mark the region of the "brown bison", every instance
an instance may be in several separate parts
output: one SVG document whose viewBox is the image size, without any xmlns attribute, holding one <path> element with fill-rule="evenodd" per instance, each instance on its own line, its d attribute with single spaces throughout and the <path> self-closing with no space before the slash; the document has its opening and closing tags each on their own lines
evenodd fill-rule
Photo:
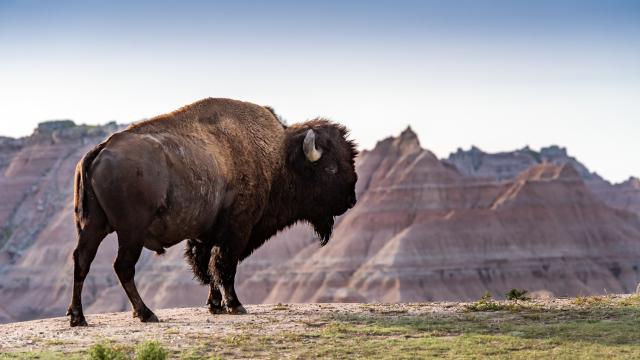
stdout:
<svg viewBox="0 0 640 360">
<path fill-rule="evenodd" d="M 246 313 L 235 293 L 234 282 L 237 265 L 277 232 L 299 221 L 306 221 L 313 226 L 323 246 L 329 241 L 335 218 L 356 204 L 355 185 L 357 178 L 354 167 L 355 144 L 347 139 L 346 128 L 321 118 L 290 126 L 284 125 L 270 108 L 234 100 L 208 98 L 172 112 L 131 126 L 113 135 L 87 153 L 77 165 L 75 179 L 75 216 L 79 241 L 74 252 L 74 286 L 69 312 L 71 326 L 86 325 L 81 302 L 82 286 L 99 245 L 107 234 L 116 231 L 119 245 L 114 269 L 133 307 L 133 314 L 144 322 L 158 322 L 157 316 L 143 303 L 134 282 L 135 265 L 144 247 L 161 254 L 169 247 L 189 238 L 185 255 L 197 278 L 211 287 L 207 303 L 212 313 Z"/>
</svg>

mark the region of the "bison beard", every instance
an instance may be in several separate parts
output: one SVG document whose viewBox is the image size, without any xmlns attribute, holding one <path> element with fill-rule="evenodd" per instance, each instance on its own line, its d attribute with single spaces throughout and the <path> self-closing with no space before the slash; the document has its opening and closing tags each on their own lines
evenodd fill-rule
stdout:
<svg viewBox="0 0 640 360">
<path fill-rule="evenodd" d="M 203 285 L 207 285 L 211 283 L 211 277 L 208 266 L 211 254 L 211 247 L 195 239 L 188 239 L 184 255 L 187 262 L 191 267 L 194 275 L 194 278 L 199 280 Z"/>
<path fill-rule="evenodd" d="M 211 254 L 211 247 L 195 239 L 189 239 L 186 245 L 184 255 L 185 259 L 192 269 L 195 279 L 199 280 L 204 285 L 211 284 L 212 281 L 208 266 Z M 321 246 L 325 246 L 331 238 L 334 222 L 334 217 L 329 217 L 313 223 L 313 227 Z"/>
<path fill-rule="evenodd" d="M 334 217 L 328 217 L 321 221 L 313 223 L 314 230 L 318 236 L 321 246 L 325 246 L 328 242 L 332 234 L 333 227 L 334 223 Z"/>
</svg>

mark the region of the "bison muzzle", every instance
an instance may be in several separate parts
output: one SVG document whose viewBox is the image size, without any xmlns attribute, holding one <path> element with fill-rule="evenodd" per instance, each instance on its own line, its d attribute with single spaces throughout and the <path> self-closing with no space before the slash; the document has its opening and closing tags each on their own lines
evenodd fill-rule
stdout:
<svg viewBox="0 0 640 360">
<path fill-rule="evenodd" d="M 314 227 L 323 246 L 330 238 L 335 218 L 356 204 L 355 187 L 357 179 L 353 162 L 357 153 L 345 127 L 323 119 L 287 126 L 280 121 L 273 109 L 235 100 L 208 98 L 169 113 L 134 125 L 111 136 L 86 154 L 77 166 L 75 177 L 75 218 L 78 235 L 77 246 L 73 252 L 74 280 L 72 299 L 68 311 L 71 326 L 87 325 L 81 305 L 82 287 L 99 245 L 106 235 L 115 231 L 118 238 L 118 251 L 114 269 L 132 305 L 134 315 L 144 322 L 157 322 L 158 318 L 143 302 L 134 283 L 135 266 L 144 247 L 160 254 L 167 248 L 188 239 L 185 256 L 199 281 L 211 287 L 207 303 L 212 313 L 246 313 L 235 293 L 234 282 L 237 265 L 277 232 L 299 221 L 306 221 Z"/>
</svg>

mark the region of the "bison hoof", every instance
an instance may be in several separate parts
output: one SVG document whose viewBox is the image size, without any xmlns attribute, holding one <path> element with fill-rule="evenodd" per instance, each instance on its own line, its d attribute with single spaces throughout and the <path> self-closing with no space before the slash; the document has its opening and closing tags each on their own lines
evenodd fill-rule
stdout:
<svg viewBox="0 0 640 360">
<path fill-rule="evenodd" d="M 155 314 L 151 313 L 150 315 L 144 318 L 140 318 L 140 319 L 142 322 L 157 323 L 159 322 L 159 320 Z"/>
<path fill-rule="evenodd" d="M 87 327 L 88 325 L 87 321 L 83 318 L 81 319 L 71 319 L 70 324 L 71 327 L 81 326 L 82 327 Z"/>
<path fill-rule="evenodd" d="M 88 324 L 84 316 L 74 316 L 72 313 L 70 321 L 70 325 L 71 327 L 82 326 L 88 326 Z"/>
<path fill-rule="evenodd" d="M 238 315 L 241 314 L 247 314 L 247 312 L 245 308 L 241 305 L 238 305 L 238 306 L 227 308 L 227 313 L 230 314 Z"/>
<path fill-rule="evenodd" d="M 215 305 L 210 305 L 209 308 L 210 313 L 215 315 L 218 314 L 223 314 L 227 312 L 225 308 L 224 307 L 220 305 L 214 306 Z"/>
<path fill-rule="evenodd" d="M 67 312 L 67 316 L 70 316 L 70 325 L 71 327 L 82 326 L 88 326 L 88 324 L 84 316 L 80 310 L 80 312 L 69 309 Z"/>
<path fill-rule="evenodd" d="M 160 321 L 159 320 L 155 314 L 150 310 L 146 309 L 140 312 L 134 312 L 133 316 L 139 318 L 141 322 L 150 323 L 157 323 Z"/>
</svg>

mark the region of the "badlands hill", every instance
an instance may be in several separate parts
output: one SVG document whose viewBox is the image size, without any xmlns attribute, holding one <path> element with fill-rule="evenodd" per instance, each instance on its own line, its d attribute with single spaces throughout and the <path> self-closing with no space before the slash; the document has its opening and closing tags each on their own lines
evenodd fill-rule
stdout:
<svg viewBox="0 0 640 360">
<path fill-rule="evenodd" d="M 415 133 L 408 129 L 401 134 L 381 141 L 371 150 L 363 151 L 357 162 L 359 203 L 338 221 L 331 242 L 322 249 L 308 226 L 299 224 L 273 238 L 240 266 L 237 285 L 239 298 L 247 303 L 310 302 L 398 302 L 477 299 L 485 290 L 498 296 L 515 287 L 557 296 L 632 292 L 640 280 L 640 181 L 633 179 L 618 185 L 609 184 L 557 146 L 535 151 L 526 148 L 511 153 L 487 154 L 475 148 L 458 152 L 443 161 L 421 146 Z M 74 165 L 87 150 L 118 128 L 114 123 L 100 127 L 78 126 L 68 121 L 42 123 L 30 137 L 20 139 L 0 138 L 0 323 L 64 315 L 69 300 L 72 271 L 70 255 L 76 243 L 72 211 L 72 182 Z M 137 283 L 143 297 L 152 309 L 203 305 L 208 289 L 197 285 L 182 258 L 182 246 L 176 246 L 160 257 L 145 250 L 137 268 Z M 87 313 L 129 310 L 129 304 L 111 267 L 117 245 L 113 233 L 103 242 L 85 284 L 83 302 Z"/>
</svg>

